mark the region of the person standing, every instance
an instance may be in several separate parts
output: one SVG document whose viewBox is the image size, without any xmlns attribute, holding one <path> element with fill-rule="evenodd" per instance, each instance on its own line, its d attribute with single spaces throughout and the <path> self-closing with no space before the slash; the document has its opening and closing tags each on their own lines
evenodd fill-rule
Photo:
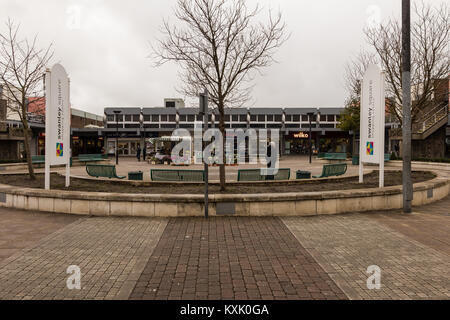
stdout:
<svg viewBox="0 0 450 320">
<path fill-rule="evenodd" d="M 146 144 L 144 143 L 142 151 L 143 155 L 143 160 L 145 163 L 146 159 L 147 152 L 146 148 Z"/>
<path fill-rule="evenodd" d="M 266 167 L 267 173 L 266 180 L 274 180 L 274 177 L 272 165 L 273 164 L 272 153 L 275 157 L 275 151 L 276 146 L 274 142 L 269 142 L 269 144 L 267 146 Z"/>
<path fill-rule="evenodd" d="M 141 152 L 141 148 L 139 144 L 138 143 L 137 150 L 137 158 L 140 163 Z"/>
</svg>

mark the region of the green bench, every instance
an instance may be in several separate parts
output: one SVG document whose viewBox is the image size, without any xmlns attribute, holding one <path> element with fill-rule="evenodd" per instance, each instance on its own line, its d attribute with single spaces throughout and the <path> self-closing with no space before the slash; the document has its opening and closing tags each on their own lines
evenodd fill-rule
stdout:
<svg viewBox="0 0 450 320">
<path fill-rule="evenodd" d="M 312 176 L 315 178 L 323 178 L 333 176 L 339 176 L 344 175 L 347 171 L 347 164 L 345 163 L 341 163 L 337 164 L 328 164 L 323 166 L 322 174 L 319 176 Z"/>
<path fill-rule="evenodd" d="M 345 153 L 325 153 L 324 157 L 321 159 L 328 160 L 346 160 L 347 158 L 347 154 Z"/>
<path fill-rule="evenodd" d="M 278 169 L 278 170 L 277 174 L 273 175 L 273 180 L 271 175 L 266 175 L 262 174 L 261 169 L 240 169 L 242 170 L 238 170 L 238 181 L 254 181 L 277 180 L 290 180 L 290 169 Z"/>
<path fill-rule="evenodd" d="M 77 159 L 81 162 L 95 162 L 102 161 L 106 160 L 106 155 L 100 154 L 80 154 Z"/>
<path fill-rule="evenodd" d="M 323 159 L 324 158 L 326 153 L 322 152 L 320 152 L 319 154 L 318 152 L 317 158 L 319 159 Z"/>
<path fill-rule="evenodd" d="M 32 164 L 44 164 L 45 162 L 45 155 L 41 155 L 43 156 L 32 156 Z"/>
<path fill-rule="evenodd" d="M 154 181 L 166 181 L 164 182 L 171 181 L 178 182 L 182 181 L 187 182 L 205 182 L 205 174 L 203 170 L 176 170 L 156 169 L 152 169 L 150 172 L 151 180 Z"/>
<path fill-rule="evenodd" d="M 121 179 L 125 179 L 127 177 L 123 176 L 118 176 L 116 172 L 116 168 L 115 165 L 109 165 L 91 164 L 87 164 L 86 166 L 86 170 L 89 176 L 96 177 L 96 178 L 100 177 Z"/>
</svg>

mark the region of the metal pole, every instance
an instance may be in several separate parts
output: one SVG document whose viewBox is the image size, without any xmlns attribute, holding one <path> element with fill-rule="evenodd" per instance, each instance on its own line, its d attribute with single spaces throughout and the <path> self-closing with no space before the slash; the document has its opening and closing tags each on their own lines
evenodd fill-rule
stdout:
<svg viewBox="0 0 450 320">
<path fill-rule="evenodd" d="M 411 50 L 410 27 L 410 0 L 402 0 L 402 80 L 403 102 L 403 124 L 402 128 L 403 138 L 403 150 L 402 154 L 403 160 L 403 209 L 404 213 L 411 213 L 412 208 L 413 191 L 411 173 L 411 73 Z"/>
<path fill-rule="evenodd" d="M 118 128 L 119 122 L 118 116 L 119 116 L 120 111 L 114 111 L 114 113 L 116 117 L 116 146 L 115 150 L 116 156 L 116 165 L 120 164 L 119 163 L 118 145 L 119 132 Z"/>
<path fill-rule="evenodd" d="M 311 120 L 312 115 L 310 113 L 309 115 L 309 162 L 311 165 L 312 161 L 312 118 Z"/>
<path fill-rule="evenodd" d="M 204 156 L 203 157 L 204 164 L 205 178 L 205 218 L 208 219 L 209 213 L 209 167 L 207 162 Z M 204 127 L 205 133 L 208 129 L 208 92 L 205 88 L 205 93 L 201 96 L 203 105 L 204 115 Z"/>
</svg>

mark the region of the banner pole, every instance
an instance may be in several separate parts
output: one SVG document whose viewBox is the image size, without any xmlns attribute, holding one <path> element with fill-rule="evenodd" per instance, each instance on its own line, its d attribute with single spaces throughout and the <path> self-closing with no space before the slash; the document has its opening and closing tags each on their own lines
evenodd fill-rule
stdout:
<svg viewBox="0 0 450 320">
<path fill-rule="evenodd" d="M 380 160 L 379 169 L 379 188 L 383 188 L 384 186 L 384 172 L 385 162 L 384 158 L 385 150 L 385 104 L 386 106 L 385 95 L 384 81 L 385 79 L 384 72 L 381 72 L 380 76 L 380 80 L 381 88 L 380 86 L 381 102 L 383 107 L 382 110 L 380 117 L 380 133 L 381 145 L 382 149 L 379 156 Z"/>
<path fill-rule="evenodd" d="M 70 162 L 72 155 L 72 151 L 70 147 L 71 143 L 70 144 L 71 136 L 71 112 L 70 93 L 70 78 L 68 78 L 68 90 L 67 94 L 69 107 L 68 109 L 70 114 L 66 115 L 66 120 L 68 117 L 68 124 L 69 124 L 66 129 L 66 131 L 68 127 L 69 137 L 69 157 L 67 158 L 66 167 L 66 180 L 65 184 L 66 188 L 70 187 Z"/>
<path fill-rule="evenodd" d="M 45 136 L 45 190 L 50 190 L 50 156 L 49 152 L 50 148 L 49 135 L 50 130 L 49 127 L 49 119 L 51 99 L 51 74 L 49 69 L 47 69 L 45 75 L 44 74 L 45 79 L 44 84 L 45 84 L 46 102 L 46 107 Z"/>
<path fill-rule="evenodd" d="M 364 150 L 363 145 L 363 120 L 361 116 L 362 114 L 363 102 L 364 80 L 362 80 L 360 85 L 361 85 L 360 107 L 360 129 L 359 150 L 359 183 L 363 183 L 364 174 L 363 163 L 363 154 Z"/>
</svg>

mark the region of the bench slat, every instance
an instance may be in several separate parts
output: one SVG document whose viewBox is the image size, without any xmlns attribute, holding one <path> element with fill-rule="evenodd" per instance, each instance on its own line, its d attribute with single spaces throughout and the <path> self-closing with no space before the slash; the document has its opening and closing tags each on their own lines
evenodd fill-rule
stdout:
<svg viewBox="0 0 450 320">
<path fill-rule="evenodd" d="M 151 179 L 153 181 L 172 181 L 176 182 L 180 181 L 189 182 L 203 182 L 205 179 L 204 170 L 180 170 L 152 169 L 150 173 Z"/>
<path fill-rule="evenodd" d="M 319 176 L 312 176 L 315 178 L 323 178 L 333 176 L 338 176 L 343 175 L 346 173 L 347 169 L 347 164 L 345 163 L 341 163 L 339 164 L 328 164 L 323 166 L 322 174 Z"/>
<path fill-rule="evenodd" d="M 238 181 L 262 181 L 267 180 L 268 175 L 264 174 L 262 174 L 265 169 L 240 169 L 242 170 L 238 170 Z M 273 175 L 273 180 L 289 180 L 290 178 L 290 169 L 288 168 L 284 168 L 282 169 L 278 169 L 278 170 L 277 174 Z"/>
</svg>

